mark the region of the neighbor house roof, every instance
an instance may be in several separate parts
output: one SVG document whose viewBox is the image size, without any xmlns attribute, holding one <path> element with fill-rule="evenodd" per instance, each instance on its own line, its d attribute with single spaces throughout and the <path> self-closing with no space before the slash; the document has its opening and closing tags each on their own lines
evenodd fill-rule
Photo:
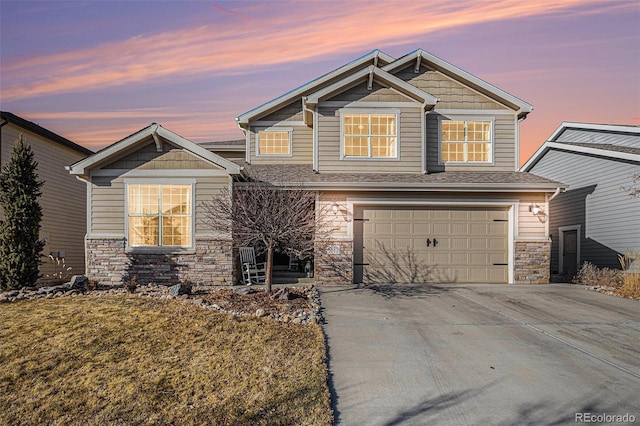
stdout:
<svg viewBox="0 0 640 426">
<path fill-rule="evenodd" d="M 519 170 L 527 172 L 531 170 L 549 150 L 554 149 L 615 159 L 640 162 L 640 127 L 627 125 L 615 125 L 568 122 L 563 122 L 553 133 L 549 138 L 530 158 Z"/>
<path fill-rule="evenodd" d="M 241 168 L 239 165 L 216 154 L 203 147 L 180 136 L 156 123 L 154 123 L 137 132 L 103 149 L 91 156 L 72 165 L 67 167 L 71 174 L 84 176 L 88 175 L 90 169 L 95 168 L 113 161 L 127 153 L 132 152 L 141 146 L 147 144 L 151 137 L 160 151 L 163 139 L 190 152 L 200 157 L 205 160 L 217 165 L 224 169 L 230 174 L 240 174 Z"/>
<path fill-rule="evenodd" d="M 68 139 L 61 136 L 33 122 L 29 121 L 10 112 L 0 111 L 0 118 L 6 123 L 10 123 L 43 137 L 56 143 L 86 155 L 90 155 L 94 153 L 92 150 L 77 144 Z"/>
<path fill-rule="evenodd" d="M 516 172 L 455 172 L 451 171 L 427 174 L 391 173 L 387 174 L 375 173 L 315 173 L 309 165 L 300 164 L 298 165 L 249 165 L 245 166 L 248 175 L 278 186 L 293 186 L 302 185 L 310 189 L 323 190 L 379 190 L 402 191 L 457 191 L 461 192 L 488 191 L 500 192 L 509 191 L 554 191 L 566 185 L 528 173 Z"/>
</svg>

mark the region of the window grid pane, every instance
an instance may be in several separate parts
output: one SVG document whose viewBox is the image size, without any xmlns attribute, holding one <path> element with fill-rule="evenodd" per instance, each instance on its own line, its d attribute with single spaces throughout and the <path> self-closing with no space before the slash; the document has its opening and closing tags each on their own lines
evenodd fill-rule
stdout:
<svg viewBox="0 0 640 426">
<path fill-rule="evenodd" d="M 129 246 L 191 246 L 191 216 L 192 212 L 191 185 L 129 184 L 128 188 Z"/>
<path fill-rule="evenodd" d="M 491 155 L 491 122 L 487 121 L 462 121 L 449 120 L 441 122 L 441 153 L 443 162 L 490 162 Z"/>
<path fill-rule="evenodd" d="M 397 155 L 396 114 L 343 114 L 344 156 L 383 158 L 395 158 Z"/>
<path fill-rule="evenodd" d="M 259 155 L 290 155 L 289 131 L 261 131 L 258 133 L 259 145 Z"/>
</svg>

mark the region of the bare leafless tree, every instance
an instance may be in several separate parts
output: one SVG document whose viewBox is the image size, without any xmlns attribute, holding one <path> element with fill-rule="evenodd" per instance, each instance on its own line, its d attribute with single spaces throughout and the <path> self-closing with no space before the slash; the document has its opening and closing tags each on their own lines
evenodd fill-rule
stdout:
<svg viewBox="0 0 640 426">
<path fill-rule="evenodd" d="M 315 238 L 321 234 L 330 232 L 326 215 L 316 204 L 317 193 L 298 184 L 284 186 L 275 186 L 254 178 L 247 182 L 236 182 L 232 189 L 223 189 L 210 200 L 201 204 L 205 218 L 204 223 L 213 231 L 225 234 L 232 233 L 234 247 L 256 247 L 257 251 L 266 251 L 266 283 L 267 291 L 271 293 L 273 260 L 276 250 L 301 258 L 313 256 Z"/>
<path fill-rule="evenodd" d="M 627 194 L 631 198 L 640 197 L 640 172 L 638 172 L 631 176 L 632 183 L 633 184 L 628 187 L 624 187 L 621 189 L 628 193 Z"/>
</svg>

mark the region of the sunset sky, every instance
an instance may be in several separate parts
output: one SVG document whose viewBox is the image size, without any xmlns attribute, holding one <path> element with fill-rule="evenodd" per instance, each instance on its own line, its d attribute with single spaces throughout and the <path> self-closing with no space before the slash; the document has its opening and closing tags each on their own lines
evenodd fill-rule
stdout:
<svg viewBox="0 0 640 426">
<path fill-rule="evenodd" d="M 189 2 L 167 1 L 0 1 L 0 108 L 26 118 L 93 150 L 102 148 L 154 122 L 196 142 L 242 138 L 234 117 L 377 48 L 396 58 L 419 47 L 532 104 L 535 109 L 521 125 L 521 163 L 564 121 L 573 121 L 640 125 L 640 1 L 549 0 L 363 1 L 277 1 Z"/>
</svg>

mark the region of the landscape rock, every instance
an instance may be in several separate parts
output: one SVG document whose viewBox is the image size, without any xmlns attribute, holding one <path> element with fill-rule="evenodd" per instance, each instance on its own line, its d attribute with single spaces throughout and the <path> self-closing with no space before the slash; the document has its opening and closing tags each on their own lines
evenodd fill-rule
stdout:
<svg viewBox="0 0 640 426">
<path fill-rule="evenodd" d="M 249 286 L 244 286 L 246 287 L 241 287 L 235 290 L 236 293 L 240 295 L 246 295 L 251 294 L 256 292 L 256 290 Z"/>
<path fill-rule="evenodd" d="M 190 284 L 185 284 L 181 283 L 170 287 L 169 291 L 172 296 L 190 295 L 191 293 L 192 288 Z"/>
<path fill-rule="evenodd" d="M 262 317 L 266 314 L 264 309 L 260 308 L 258 308 L 255 313 L 256 317 Z"/>
<path fill-rule="evenodd" d="M 89 280 L 86 276 L 78 275 L 73 275 L 69 283 L 69 289 L 84 289 Z"/>
</svg>

